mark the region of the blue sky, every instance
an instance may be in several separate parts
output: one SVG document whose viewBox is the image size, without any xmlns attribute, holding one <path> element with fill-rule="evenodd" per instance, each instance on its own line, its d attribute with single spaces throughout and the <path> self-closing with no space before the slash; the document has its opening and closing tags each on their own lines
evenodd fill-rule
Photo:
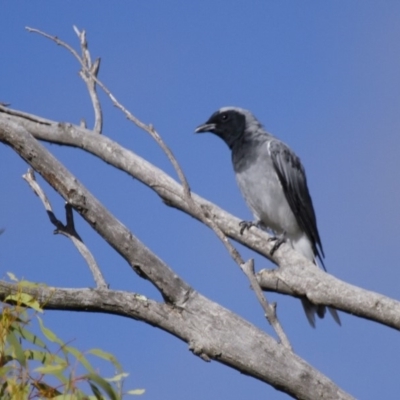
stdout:
<svg viewBox="0 0 400 400">
<path fill-rule="evenodd" d="M 400 3 L 396 1 L 236 1 L 153 1 L 141 2 L 4 2 L 0 13 L 1 53 L 0 101 L 11 103 L 12 107 L 50 119 L 78 123 L 84 117 L 90 127 L 94 120 L 88 93 L 78 75 L 79 65 L 67 52 L 48 40 L 25 31 L 27 25 L 57 36 L 77 47 L 77 40 L 72 25 L 87 31 L 92 57 L 102 57 L 100 77 L 124 105 L 145 122 L 152 123 L 175 153 L 194 191 L 241 218 L 252 218 L 235 183 L 227 147 L 213 135 L 194 135 L 192 131 L 220 106 L 235 105 L 250 109 L 263 123 L 266 129 L 290 145 L 301 158 L 306 169 L 329 272 L 350 283 L 399 299 L 398 239 L 400 235 L 399 129 L 400 125 Z M 48 148 L 138 237 L 196 289 L 270 333 L 259 306 L 245 278 L 212 232 L 193 219 L 164 205 L 147 187 L 80 151 L 47 144 Z M 238 399 L 264 397 L 281 400 L 289 397 L 261 383 L 214 362 L 208 364 L 191 355 L 187 345 L 146 324 L 111 316 L 47 311 L 46 324 L 80 349 L 99 347 L 114 353 L 130 374 L 127 387 L 145 387 L 144 399 Z M 341 329 L 328 317 L 311 330 L 297 300 L 269 294 L 268 298 L 278 302 L 278 314 L 296 352 L 358 399 L 393 398 L 400 390 L 398 375 L 399 334 L 393 330 L 343 313 Z M 27 167 L 10 149 L 0 146 L 1 187 L 0 226 L 7 228 L 0 241 L 0 264 L 3 277 L 8 270 L 29 280 L 65 287 L 88 287 L 94 285 L 87 267 L 67 238 L 55 235 L 41 204 L 21 178 Z M 77 216 L 77 229 L 92 251 L 113 289 L 130 290 L 160 299 L 153 287 L 133 274 L 128 266 Z M 172 168 L 155 142 L 123 118 L 102 94 L 105 122 L 103 133 L 175 176 Z M 59 218 L 63 218 L 63 200 L 43 183 Z M 271 266 L 268 261 L 239 246 L 244 258 L 255 257 L 257 269 Z"/>
</svg>

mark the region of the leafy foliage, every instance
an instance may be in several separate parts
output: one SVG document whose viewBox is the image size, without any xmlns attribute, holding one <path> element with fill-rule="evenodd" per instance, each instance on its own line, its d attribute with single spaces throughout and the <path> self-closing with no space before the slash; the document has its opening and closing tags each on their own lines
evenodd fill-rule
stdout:
<svg viewBox="0 0 400 400">
<path fill-rule="evenodd" d="M 7 296 L 2 306 L 0 316 L 0 398 L 4 400 L 58 399 L 69 400 L 121 400 L 124 394 L 139 395 L 143 393 L 144 389 L 139 389 L 123 392 L 123 381 L 128 374 L 123 372 L 122 367 L 113 355 L 99 349 L 92 349 L 84 353 L 64 342 L 51 330 L 45 326 L 39 314 L 43 314 L 43 309 L 39 302 L 30 295 L 24 292 L 24 288 L 40 285 L 25 281 L 18 281 L 14 274 L 8 273 L 9 278 L 18 283 L 18 291 Z M 96 362 L 104 360 L 113 367 L 115 375 L 110 378 L 105 378 L 100 375 L 89 360 L 88 355 L 95 358 Z M 41 332 L 40 336 L 32 332 L 33 324 L 36 319 Z M 85 394 L 90 390 L 91 394 Z"/>
</svg>

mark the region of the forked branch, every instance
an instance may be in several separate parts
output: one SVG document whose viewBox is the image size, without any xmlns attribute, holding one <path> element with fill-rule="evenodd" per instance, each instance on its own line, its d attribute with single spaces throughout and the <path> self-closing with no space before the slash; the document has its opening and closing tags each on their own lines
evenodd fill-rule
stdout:
<svg viewBox="0 0 400 400">
<path fill-rule="evenodd" d="M 65 225 L 55 216 L 50 203 L 45 193 L 36 180 L 33 170 L 29 168 L 27 173 L 23 175 L 24 180 L 27 182 L 36 195 L 40 198 L 52 224 L 56 227 L 55 234 L 61 234 L 70 239 L 83 257 L 88 265 L 91 271 L 96 284 L 97 288 L 104 289 L 108 287 L 99 267 L 96 262 L 93 256 L 76 231 L 74 223 L 72 206 L 66 202 L 65 208 L 66 212 L 66 223 Z"/>
</svg>

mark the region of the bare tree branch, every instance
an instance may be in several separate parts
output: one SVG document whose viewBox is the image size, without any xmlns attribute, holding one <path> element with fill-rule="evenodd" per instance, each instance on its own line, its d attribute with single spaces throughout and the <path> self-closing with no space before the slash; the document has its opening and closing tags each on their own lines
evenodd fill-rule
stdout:
<svg viewBox="0 0 400 400">
<path fill-rule="evenodd" d="M 289 349 L 291 349 L 290 343 L 277 317 L 276 312 L 276 304 L 270 304 L 267 300 L 265 295 L 264 295 L 255 275 L 254 267 L 254 263 L 252 259 L 251 259 L 242 265 L 242 269 L 250 281 L 252 289 L 255 291 L 256 296 L 264 311 L 266 317 L 268 321 L 274 329 L 281 341 L 283 345 Z"/>
<path fill-rule="evenodd" d="M 86 39 L 86 35 L 85 31 L 79 31 L 74 25 L 74 29 L 80 41 L 82 56 L 81 63 L 86 67 L 80 71 L 80 75 L 86 84 L 88 89 L 89 94 L 91 98 L 93 107 L 94 108 L 95 122 L 93 130 L 100 134 L 102 133 L 103 121 L 102 111 L 101 106 L 98 95 L 96 89 L 96 80 L 92 77 L 97 77 L 99 72 L 101 59 L 98 57 L 92 65 L 90 54 L 88 48 L 88 44 Z M 86 72 L 90 70 L 90 73 Z"/>
<path fill-rule="evenodd" d="M 400 330 L 400 302 L 377 293 L 359 288 L 339 280 L 317 268 L 309 268 L 299 265 L 294 265 L 289 268 L 282 268 L 271 270 L 262 270 L 256 275 L 263 290 L 272 291 L 301 298 L 305 296 L 314 304 L 322 304 L 342 310 L 354 315 L 380 323 L 398 330 Z"/>
<path fill-rule="evenodd" d="M 348 400 L 353 398 L 339 388 L 330 380 L 299 357 L 281 345 L 257 328 L 233 313 L 208 299 L 193 290 L 183 309 L 177 309 L 171 305 L 158 303 L 136 294 L 110 290 L 68 289 L 49 287 L 39 287 L 35 289 L 30 287 L 25 290 L 48 309 L 98 312 L 118 315 L 142 321 L 166 331 L 187 343 L 192 352 L 205 360 L 214 360 L 267 383 L 279 390 L 299 399 L 320 400 Z M 0 300 L 18 289 L 18 285 L 0 281 Z"/>
<path fill-rule="evenodd" d="M 25 27 L 28 32 L 39 34 L 53 41 L 58 45 L 68 50 L 79 62 L 82 68 L 80 75 L 86 84 L 91 98 L 95 116 L 95 124 L 93 130 L 97 133 L 101 133 L 102 129 L 103 121 L 101 107 L 96 90 L 97 75 L 99 71 L 100 63 L 100 59 L 98 59 L 92 64 L 89 51 L 88 51 L 85 31 L 80 32 L 74 25 L 74 30 L 80 41 L 82 56 L 79 55 L 78 52 L 69 45 L 55 36 L 50 35 L 35 28 Z"/>
<path fill-rule="evenodd" d="M 56 227 L 55 234 L 62 234 L 71 240 L 83 257 L 88 265 L 91 271 L 97 286 L 97 288 L 104 289 L 108 287 L 108 286 L 93 256 L 76 231 L 73 218 L 73 213 L 71 207 L 67 202 L 65 206 L 66 212 L 66 226 L 61 221 L 57 219 L 53 211 L 50 203 L 46 195 L 36 180 L 32 169 L 28 169 L 27 173 L 23 175 L 24 180 L 26 181 L 34 192 L 41 200 L 45 208 L 51 222 Z"/>
</svg>

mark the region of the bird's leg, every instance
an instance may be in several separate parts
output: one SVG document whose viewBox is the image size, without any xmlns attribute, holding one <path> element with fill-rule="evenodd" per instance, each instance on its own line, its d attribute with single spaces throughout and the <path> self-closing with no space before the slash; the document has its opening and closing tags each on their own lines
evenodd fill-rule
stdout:
<svg viewBox="0 0 400 400">
<path fill-rule="evenodd" d="M 280 234 L 276 236 L 270 238 L 269 241 L 275 241 L 275 243 L 273 247 L 270 252 L 270 255 L 273 256 L 273 255 L 284 242 L 286 242 L 286 233 L 285 231 Z"/>
<path fill-rule="evenodd" d="M 260 225 L 260 221 L 254 221 L 256 222 L 250 221 L 242 221 L 239 223 L 240 229 L 240 234 L 242 235 L 245 230 L 249 230 L 252 226 L 258 227 L 259 229 Z"/>
</svg>

